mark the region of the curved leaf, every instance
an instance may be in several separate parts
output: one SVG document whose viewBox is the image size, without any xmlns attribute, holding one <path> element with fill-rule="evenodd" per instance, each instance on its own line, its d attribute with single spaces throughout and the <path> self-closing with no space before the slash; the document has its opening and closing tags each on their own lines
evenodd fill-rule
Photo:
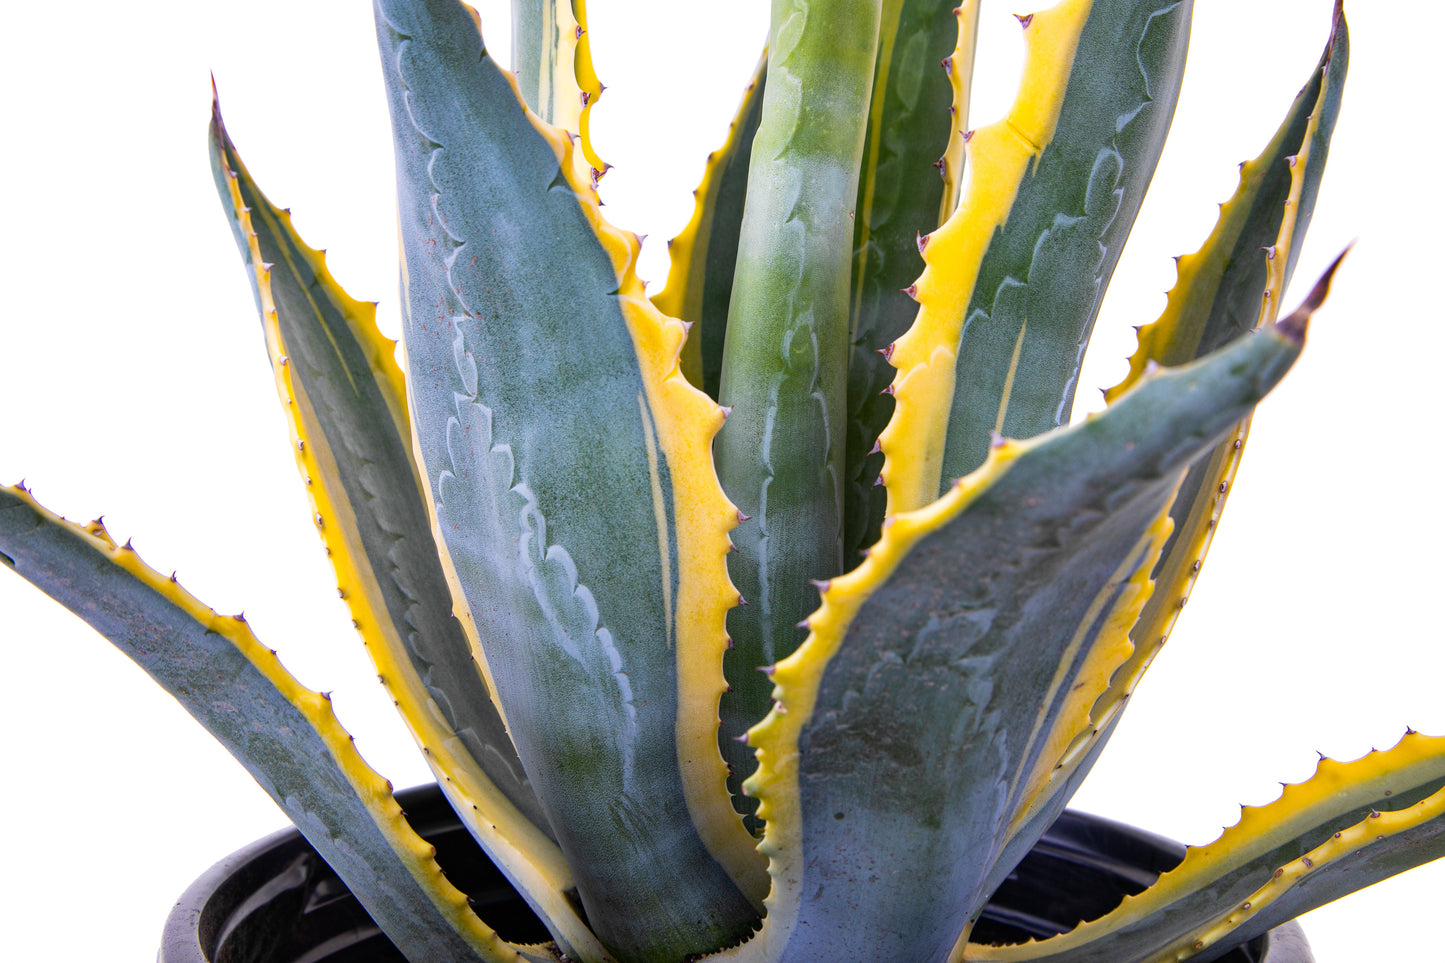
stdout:
<svg viewBox="0 0 1445 963">
<path fill-rule="evenodd" d="M 1062 963 L 1119 963 L 1191 959 L 1204 963 L 1296 916 L 1389 876 L 1445 855 L 1445 739 L 1410 732 L 1391 750 L 1373 753 L 1348 764 L 1322 758 L 1312 779 L 1286 787 L 1278 800 L 1262 807 L 1245 807 L 1238 823 L 1209 845 L 1190 848 L 1183 862 L 1138 896 L 1127 897 L 1115 911 L 1059 937 L 1008 947 L 984 947 L 970 944 L 963 959 L 980 963 L 1043 961 Z"/>
<path fill-rule="evenodd" d="M 982 463 L 991 431 L 1027 438 L 1062 424 L 1071 406 L 1079 363 L 1103 294 L 1156 164 L 1177 99 L 1192 9 L 1190 0 L 1067 0 L 1021 20 L 1025 27 L 1026 67 L 1020 93 L 1006 118 L 970 135 L 962 200 L 952 218 L 929 238 L 924 254 L 926 266 L 915 287 L 920 306 L 917 321 L 892 349 L 896 413 L 881 438 L 889 513 L 927 505 L 953 480 Z"/>
<path fill-rule="evenodd" d="M 1222 208 L 1217 225 L 1199 252 L 1179 259 L 1179 278 L 1161 318 L 1140 331 L 1140 351 L 1132 358 L 1130 375 L 1107 395 L 1112 400 L 1122 395 L 1153 364 L 1182 364 L 1274 319 L 1286 274 L 1271 267 L 1291 263 L 1313 204 L 1314 191 L 1305 186 L 1318 183 L 1338 106 L 1348 55 L 1348 40 L 1343 17 L 1338 13 L 1326 53 L 1266 150 L 1256 160 L 1242 165 L 1240 188 Z M 1014 820 L 1020 828 L 1018 839 L 1009 844 L 994 873 L 991 889 L 1027 851 L 1027 841 L 1052 822 L 1093 764 L 1141 676 L 1163 646 L 1197 578 L 1232 487 L 1252 419 L 1246 418 L 1189 470 L 1170 509 L 1173 530 L 1154 572 L 1155 587 L 1130 634 L 1136 649 L 1092 710 L 1093 726 L 1066 748 L 1029 808 Z M 1318 305 L 1338 264 L 1338 259 L 1305 301 Z"/>
<path fill-rule="evenodd" d="M 460 623 L 453 617 L 451 592 L 441 565 L 409 447 L 410 435 L 401 372 L 392 357 L 395 345 L 376 331 L 373 306 L 351 300 L 332 278 L 320 253 L 306 247 L 291 227 L 289 214 L 274 207 L 254 184 L 225 133 L 217 107 L 211 130 L 214 173 L 253 283 L 277 383 L 314 516 L 354 622 L 383 683 L 462 821 L 519 889 L 569 955 L 599 957 L 601 948 L 576 912 L 573 878 L 496 710 Z"/>
<path fill-rule="evenodd" d="M 86 621 L 132 659 L 198 720 L 255 778 L 412 963 L 476 960 L 497 963 L 546 957 L 502 942 L 469 908 L 466 897 L 440 874 L 432 847 L 411 830 L 386 781 L 366 764 L 333 714 L 328 696 L 303 688 L 255 638 L 242 617 L 220 617 L 171 580 L 145 565 L 128 546 L 116 546 L 98 521 L 82 528 L 43 509 L 23 488 L 0 487 L 0 560 Z"/>
<path fill-rule="evenodd" d="M 652 299 L 661 312 L 692 324 L 681 358 L 682 369 L 691 382 L 715 399 L 718 395 L 729 302 L 731 298 L 751 150 L 760 119 L 766 80 L 767 54 L 765 50 L 743 97 L 723 145 L 709 155 L 702 181 L 694 193 L 695 203 L 691 220 L 680 234 L 668 242 L 670 265 L 665 288 Z"/>
<path fill-rule="evenodd" d="M 857 565 L 862 549 L 877 540 L 886 504 L 886 491 L 874 485 L 884 458 L 874 445 L 893 412 L 893 396 L 885 392 L 894 372 L 882 352 L 904 333 L 918 311 L 908 291 L 921 268 L 920 237 L 934 230 L 953 209 L 950 197 L 958 179 L 980 3 L 970 0 L 955 8 L 954 0 L 889 0 L 884 8 L 855 219 L 854 256 L 850 312 L 847 453 L 844 519 L 844 571 Z"/>
<path fill-rule="evenodd" d="M 584 0 L 512 0 L 512 64 L 520 96 L 528 106 L 546 122 L 579 135 L 582 139 L 579 161 L 586 161 L 580 168 L 604 172 L 607 166 L 597 157 L 590 141 L 589 124 L 590 110 L 604 90 L 592 64 Z"/>
<path fill-rule="evenodd" d="M 722 561 L 734 512 L 717 486 L 707 452 L 722 411 L 683 379 L 676 365 L 683 327 L 656 314 L 634 272 L 638 242 L 602 222 L 593 190 L 575 177 L 570 137 L 526 112 L 507 76 L 487 57 L 469 12 L 455 0 L 380 0 L 377 24 L 396 140 L 403 247 L 408 388 L 417 444 L 453 588 L 520 755 L 572 869 L 589 920 L 602 941 L 621 958 L 662 961 L 714 948 L 749 932 L 757 914 L 738 883 L 754 891 L 762 878 L 749 837 L 728 806 L 715 732 L 724 613 L 735 598 Z"/>
<path fill-rule="evenodd" d="M 1185 469 L 1282 377 L 1302 347 L 1303 318 L 1295 318 L 1189 366 L 1152 376 L 1103 415 L 1029 442 L 999 442 L 983 466 L 926 509 L 893 517 L 862 567 L 829 583 L 806 644 L 773 672 L 778 708 L 751 733 L 761 766 L 746 788 L 760 798 L 774 888 L 762 937 L 797 959 L 855 958 L 942 961 L 948 957 L 987 896 L 986 881 L 1013 815 L 1029 802 L 1028 790 L 1076 734 L 1089 725 L 1089 709 L 1130 651 L 1126 633 L 1148 592 L 1148 577 L 1168 529 L 1168 504 Z"/>
</svg>

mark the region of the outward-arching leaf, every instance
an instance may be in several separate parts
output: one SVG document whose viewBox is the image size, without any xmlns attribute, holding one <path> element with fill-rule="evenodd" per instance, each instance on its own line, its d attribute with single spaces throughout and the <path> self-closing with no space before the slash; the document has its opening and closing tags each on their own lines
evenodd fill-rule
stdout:
<svg viewBox="0 0 1445 963">
<path fill-rule="evenodd" d="M 759 799 L 774 886 L 760 940 L 769 954 L 785 959 L 945 960 L 982 904 L 988 871 L 1031 780 L 1088 721 L 1088 709 L 1130 650 L 1126 633 L 1148 591 L 1148 577 L 1168 529 L 1168 504 L 1184 470 L 1281 378 L 1301 349 L 1304 319 L 1295 318 L 1189 366 L 1152 376 L 1107 412 L 1072 428 L 1027 442 L 1000 442 L 984 465 L 928 508 L 893 517 L 864 565 L 828 585 L 806 644 L 773 672 L 778 709 L 750 733 L 761 766 L 746 788 Z"/>
<path fill-rule="evenodd" d="M 893 410 L 893 396 L 885 391 L 894 373 L 882 352 L 908 329 L 918 310 L 908 291 L 922 268 L 920 238 L 934 230 L 953 208 L 948 197 L 956 187 L 978 24 L 979 0 L 887 0 L 884 5 L 856 209 L 850 311 L 847 452 L 844 516 L 844 571 L 856 565 L 864 548 L 878 539 L 887 493 L 875 484 L 884 457 L 874 447 Z"/>
<path fill-rule="evenodd" d="M 964 958 L 972 963 L 1125 963 L 1191 960 L 1204 963 L 1303 913 L 1397 873 L 1445 855 L 1445 739 L 1409 733 L 1393 748 L 1346 764 L 1323 758 L 1312 779 L 1286 787 L 1275 803 L 1243 809 L 1239 822 L 1210 844 L 1190 849 L 1183 862 L 1138 896 L 1127 897 L 1115 911 L 1059 937 L 1008 947 L 969 946 Z"/>
<path fill-rule="evenodd" d="M 715 738 L 724 613 L 736 599 L 722 561 L 735 513 L 718 488 L 707 447 L 723 416 L 717 405 L 688 384 L 676 367 L 683 326 L 656 313 L 634 272 L 638 241 L 604 224 L 589 184 L 576 178 L 570 138 L 526 112 L 509 80 L 487 55 L 471 13 L 455 0 L 380 0 L 378 32 L 396 139 L 405 293 L 403 327 L 416 444 L 455 596 L 521 758 L 571 867 L 592 929 L 619 958 L 670 961 L 742 938 L 757 918 L 750 898 L 767 885 L 751 840 L 729 806 Z"/>
<path fill-rule="evenodd" d="M 760 120 L 767 70 L 766 49 L 750 81 L 724 144 L 709 155 L 703 179 L 695 193 L 694 214 L 681 234 L 668 242 L 670 265 L 665 287 L 653 300 L 660 312 L 692 324 L 682 353 L 681 368 L 690 381 L 715 399 L 718 395 L 728 310 L 733 283 L 752 143 Z"/>
<path fill-rule="evenodd" d="M 971 134 L 959 210 L 926 242 L 924 272 L 916 283 L 919 317 L 892 349 L 896 411 L 881 439 L 889 513 L 921 507 L 984 459 L 991 431 L 1028 438 L 1063 423 L 1072 404 L 1078 368 L 1106 285 L 1155 167 L 1179 91 L 1192 9 L 1191 0 L 1067 0 L 1023 19 L 1027 65 L 1019 94 L 1007 118 Z"/>
<path fill-rule="evenodd" d="M 341 591 L 379 675 L 455 809 L 474 836 L 525 892 L 562 947 L 577 956 L 596 944 L 568 896 L 573 879 L 494 705 L 460 623 L 453 617 L 451 593 L 440 561 L 412 456 L 402 377 L 393 357 L 394 344 L 376 331 L 373 305 L 353 301 L 332 278 L 320 253 L 305 246 L 292 228 L 289 215 L 271 204 L 255 185 L 227 137 L 216 108 L 211 128 L 212 168 L 257 297 L 277 385 L 291 427 L 294 450 Z"/>
<path fill-rule="evenodd" d="M 1349 36 L 1342 10 L 1337 6 L 1327 48 L 1268 145 L 1258 157 L 1240 165 L 1239 186 L 1222 208 L 1216 225 L 1200 251 L 1177 258 L 1178 278 L 1161 318 L 1139 330 L 1139 348 L 1130 361 L 1129 375 L 1106 394 L 1110 400 L 1121 395 L 1141 376 L 1150 362 L 1173 366 L 1199 357 L 1273 319 L 1279 308 L 1280 291 L 1266 292 L 1273 282 L 1282 289 L 1288 286 L 1312 214 L 1341 102 L 1349 57 Z M 1275 279 L 1274 265 L 1283 268 Z"/>
<path fill-rule="evenodd" d="M 170 579 L 145 565 L 128 546 L 116 546 L 98 522 L 83 527 L 67 522 L 38 505 L 23 488 L 0 488 L 0 559 L 84 620 L 130 657 L 191 713 L 249 771 L 412 963 L 477 960 L 492 963 L 550 959 L 550 955 L 514 947 L 498 939 L 472 912 L 465 897 L 440 874 L 432 847 L 410 829 L 385 780 L 366 765 L 335 717 L 327 696 L 302 687 L 281 665 L 274 652 L 259 644 L 242 618 L 217 615 Z"/>
<path fill-rule="evenodd" d="M 731 536 L 738 550 L 729 560 L 729 572 L 746 604 L 728 613 L 727 626 L 733 645 L 723 662 L 729 690 L 721 701 L 719 741 L 731 768 L 729 787 L 740 811 L 751 814 L 752 803 L 740 795 L 740 780 L 752 767 L 751 752 L 734 741 L 768 711 L 768 687 L 757 670 L 789 654 L 804 637 L 797 624 L 817 603 L 808 579 L 828 577 L 842 569 L 842 518 L 846 443 L 847 335 L 852 228 L 849 214 L 857 194 L 882 0 L 782 0 L 773 6 L 767 86 L 749 168 L 745 209 L 729 311 L 718 400 L 732 409 L 714 447 L 718 478 L 744 518 Z"/>
<path fill-rule="evenodd" d="M 1141 378 L 1149 363 L 1179 365 L 1273 320 L 1289 270 L 1277 270 L 1293 263 L 1310 216 L 1336 116 L 1348 58 L 1348 38 L 1342 14 L 1337 9 L 1334 28 L 1325 55 L 1262 155 L 1241 166 L 1240 187 L 1222 208 L 1217 225 L 1199 252 L 1179 258 L 1179 280 L 1160 319 L 1140 331 L 1140 351 L 1132 358 L 1130 375 L 1107 394 L 1113 401 Z M 1016 817 L 1019 833 L 1000 859 L 989 889 L 995 887 L 1027 851 L 1029 841 L 1055 818 L 1091 766 L 1110 735 L 1128 697 L 1164 643 L 1197 577 L 1233 482 L 1251 422 L 1247 417 L 1189 471 L 1171 507 L 1172 532 L 1154 572 L 1155 587 L 1130 634 L 1136 650 L 1091 711 L 1092 726 L 1064 751 L 1025 812 Z M 1308 300 L 1322 299 L 1332 269 Z"/>
</svg>

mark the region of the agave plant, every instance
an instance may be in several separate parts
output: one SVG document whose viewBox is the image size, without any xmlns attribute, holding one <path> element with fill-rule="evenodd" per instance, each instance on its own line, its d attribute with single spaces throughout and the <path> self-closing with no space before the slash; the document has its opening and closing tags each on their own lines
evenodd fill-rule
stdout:
<svg viewBox="0 0 1445 963">
<path fill-rule="evenodd" d="M 1042 943 L 996 948 L 968 942 L 970 922 L 1087 774 L 1192 586 L 1240 457 L 1253 407 L 1293 363 L 1329 277 L 1282 321 L 1280 307 L 1315 200 L 1344 81 L 1349 40 L 1338 8 L 1324 56 L 1197 254 L 1181 259 L 1179 281 L 1104 413 L 1064 429 L 1083 351 L 1108 278 L 1158 158 L 1180 83 L 1191 5 L 1171 2 L 1067 2 L 1021 19 L 1029 53 L 1020 96 L 1007 120 L 970 133 L 965 119 L 977 3 L 777 4 L 768 57 L 701 185 L 693 224 L 674 243 L 669 283 L 654 305 L 634 273 L 639 241 L 603 220 L 594 188 L 605 166 L 587 139 L 587 109 L 599 94 L 581 5 L 518 5 L 511 77 L 492 63 L 474 15 L 453 0 L 380 0 L 376 21 L 394 120 L 402 236 L 405 373 L 365 304 L 349 298 L 248 174 L 216 113 L 211 130 L 216 182 L 249 273 L 316 524 L 377 671 L 461 819 L 547 925 L 553 945 L 511 947 L 472 913 L 338 725 L 325 696 L 301 687 L 237 617 L 218 616 L 95 524 L 65 523 L 17 486 L 0 495 L 0 551 L 15 569 L 90 621 L 180 699 L 253 772 L 411 959 L 737 960 L 1086 960 L 1207 959 L 1337 895 L 1439 855 L 1445 746 L 1420 734 L 1354 764 L 1329 763 L 1107 917 Z M 940 60 L 948 83 L 923 82 Z"/>
</svg>

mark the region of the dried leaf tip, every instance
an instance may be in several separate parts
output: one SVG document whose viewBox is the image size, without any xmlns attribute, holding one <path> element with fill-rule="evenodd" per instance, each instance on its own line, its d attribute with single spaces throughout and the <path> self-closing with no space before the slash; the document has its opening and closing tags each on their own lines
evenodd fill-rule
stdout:
<svg viewBox="0 0 1445 963">
<path fill-rule="evenodd" d="M 1329 266 L 1297 309 L 1276 323 L 1275 328 L 1283 336 L 1298 344 L 1304 341 L 1310 319 L 1327 298 L 1333 277 L 1345 257 L 1354 246 L 1352 241 Z"/>
</svg>

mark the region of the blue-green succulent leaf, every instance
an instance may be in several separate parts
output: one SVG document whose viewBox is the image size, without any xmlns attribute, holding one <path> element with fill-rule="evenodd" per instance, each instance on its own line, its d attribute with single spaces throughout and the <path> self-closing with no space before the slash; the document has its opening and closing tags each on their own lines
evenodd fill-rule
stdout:
<svg viewBox="0 0 1445 963">
<path fill-rule="evenodd" d="M 1005 947 L 968 946 L 963 959 L 977 963 L 1135 963 L 1189 960 L 1205 963 L 1303 913 L 1400 872 L 1445 855 L 1445 739 L 1410 732 L 1393 748 L 1345 764 L 1322 758 L 1313 777 L 1303 783 L 1286 786 L 1279 799 L 1265 806 L 1244 808 L 1238 823 L 1208 845 L 1190 848 L 1183 861 L 1141 894 L 1126 898 L 1117 909 L 1066 934 L 1046 940 Z"/>
<path fill-rule="evenodd" d="M 409 447 L 411 435 L 402 376 L 394 358 L 395 345 L 376 330 L 373 305 L 352 300 L 331 277 L 321 253 L 307 247 L 292 228 L 289 214 L 271 204 L 255 185 L 227 137 L 216 108 L 211 129 L 213 171 L 256 294 L 276 384 L 291 430 L 293 447 L 317 525 L 355 625 L 382 681 L 460 819 L 546 924 L 562 950 L 576 959 L 601 959 L 606 955 L 578 913 L 572 876 L 498 714 L 460 623 L 452 616 L 452 595 L 442 568 Z"/>
<path fill-rule="evenodd" d="M 1279 380 L 1301 350 L 1306 315 L 1302 314 L 1187 367 L 1154 374 L 1108 411 L 1072 428 L 1023 442 L 997 442 L 985 464 L 924 510 L 893 516 L 863 566 L 829 583 L 805 644 L 773 671 L 777 709 L 749 734 L 761 766 L 746 788 L 759 799 L 774 886 L 762 939 L 787 949 L 782 958 L 945 960 L 985 901 L 989 871 L 1015 824 L 1046 785 L 1063 748 L 1091 726 L 1090 708 L 1131 651 L 1126 634 L 1149 590 L 1148 577 L 1169 527 L 1167 508 L 1184 471 Z"/>
<path fill-rule="evenodd" d="M 752 841 L 728 806 L 716 736 L 724 612 L 737 599 L 726 578 L 727 529 L 736 521 L 711 469 L 707 448 L 723 414 L 677 370 L 683 326 L 658 315 L 633 270 L 639 242 L 601 221 L 595 193 L 577 174 L 571 138 L 525 111 L 510 80 L 487 55 L 472 13 L 456 0 L 380 0 L 378 32 L 396 139 L 409 400 L 424 477 L 455 595 L 520 757 L 567 858 L 593 930 L 619 958 L 668 961 L 734 941 L 752 929 L 764 879 Z"/>
<path fill-rule="evenodd" d="M 1222 208 L 1217 225 L 1199 252 L 1179 258 L 1179 280 L 1160 319 L 1140 330 L 1140 351 L 1132 358 L 1130 375 L 1107 395 L 1117 399 L 1144 374 L 1150 362 L 1168 365 L 1182 364 L 1272 320 L 1289 273 L 1276 268 L 1290 263 L 1303 238 L 1336 116 L 1348 57 L 1348 41 L 1343 16 L 1338 13 L 1326 53 L 1263 154 L 1242 166 L 1239 190 Z M 989 889 L 996 887 L 1027 850 L 1031 840 L 1056 817 L 1093 764 L 1123 710 L 1125 702 L 1164 643 L 1200 571 L 1236 473 L 1252 419 L 1246 418 L 1223 438 L 1208 455 L 1193 463 L 1171 507 L 1172 531 L 1154 571 L 1155 587 L 1130 634 L 1136 650 L 1091 712 L 1095 726 L 1064 752 L 1055 775 L 997 864 Z M 1304 151 L 1306 138 L 1316 145 Z"/>
<path fill-rule="evenodd" d="M 451 593 L 440 562 L 410 449 L 411 434 L 401 373 L 393 357 L 394 345 L 375 329 L 373 306 L 349 298 L 327 271 L 320 253 L 304 245 L 292 226 L 289 213 L 274 206 L 254 183 L 226 133 L 217 107 L 211 126 L 213 172 L 257 297 L 273 366 L 291 426 L 295 451 L 344 597 L 387 685 L 419 739 L 438 735 L 465 747 L 458 763 L 487 775 L 542 833 L 551 832 L 491 699 L 459 622 L 453 617 Z M 441 715 L 445 727 L 434 731 L 421 716 Z M 425 702 L 417 703 L 413 681 L 425 692 Z M 433 745 L 428 754 L 447 751 L 443 745 Z M 394 677 L 400 672 L 412 677 L 406 683 Z"/>
<path fill-rule="evenodd" d="M 847 335 L 853 226 L 850 216 L 857 194 L 882 0 L 781 0 L 773 5 L 767 83 L 759 129 L 754 138 L 718 397 L 731 411 L 716 443 L 717 474 L 745 518 L 731 536 L 738 550 L 729 560 L 729 572 L 746 604 L 730 612 L 726 624 L 733 643 L 723 663 L 729 689 L 722 701 L 720 741 L 733 772 L 728 779 L 735 803 L 755 827 L 751 802 L 740 794 L 740 779 L 753 768 L 749 750 L 733 741 L 764 715 L 769 705 L 768 686 L 757 670 L 789 654 L 804 638 L 797 624 L 817 602 L 809 581 L 842 571 L 842 518 L 846 441 Z"/>
<path fill-rule="evenodd" d="M 752 144 L 759 124 L 766 82 L 767 52 L 763 53 L 722 146 L 708 156 L 703 179 L 695 193 L 694 213 L 682 233 L 668 242 L 670 265 L 665 288 L 652 300 L 664 314 L 681 319 L 692 325 L 681 359 L 682 369 L 691 382 L 715 399 L 718 395 L 728 311 L 733 282 Z"/>
<path fill-rule="evenodd" d="M 914 319 L 919 307 L 908 292 L 923 266 L 919 248 L 921 237 L 935 230 L 952 209 L 961 158 L 978 21 L 979 0 L 885 0 L 881 19 L 879 43 L 854 223 L 854 253 L 850 309 L 847 450 L 844 519 L 844 571 L 857 565 L 862 550 L 877 540 L 886 505 L 886 491 L 875 483 L 884 458 L 875 443 L 893 412 L 893 396 L 885 391 L 894 375 L 884 354 Z"/>
<path fill-rule="evenodd" d="M 913 289 L 920 303 L 918 319 L 893 348 L 895 414 L 881 438 L 889 513 L 921 507 L 985 459 L 991 432 L 1028 438 L 1064 423 L 1071 407 L 1080 363 L 1104 292 L 1158 160 L 1180 88 L 1192 8 L 1191 0 L 1068 0 L 1024 18 L 1026 65 L 1019 95 L 1005 119 L 971 133 L 962 196 L 955 215 L 928 239 L 924 252 L 926 268 Z"/>
<path fill-rule="evenodd" d="M 588 169 L 604 171 L 606 166 L 596 155 L 590 143 L 589 122 L 591 108 L 604 91 L 593 67 L 584 0 L 512 0 L 512 63 L 520 97 L 545 122 L 580 135 L 582 140 L 578 163 L 582 174 Z"/>
<path fill-rule="evenodd" d="M 0 560 L 75 613 L 129 656 L 199 721 L 251 773 L 411 962 L 480 960 L 495 963 L 547 958 L 502 942 L 472 913 L 465 896 L 442 877 L 431 847 L 410 829 L 386 782 L 365 763 L 335 717 L 328 696 L 304 688 L 281 665 L 274 652 L 259 644 L 242 617 L 219 616 L 167 577 L 146 566 L 129 546 L 117 546 L 98 522 L 77 526 L 42 508 L 23 488 L 0 488 Z"/>
</svg>

